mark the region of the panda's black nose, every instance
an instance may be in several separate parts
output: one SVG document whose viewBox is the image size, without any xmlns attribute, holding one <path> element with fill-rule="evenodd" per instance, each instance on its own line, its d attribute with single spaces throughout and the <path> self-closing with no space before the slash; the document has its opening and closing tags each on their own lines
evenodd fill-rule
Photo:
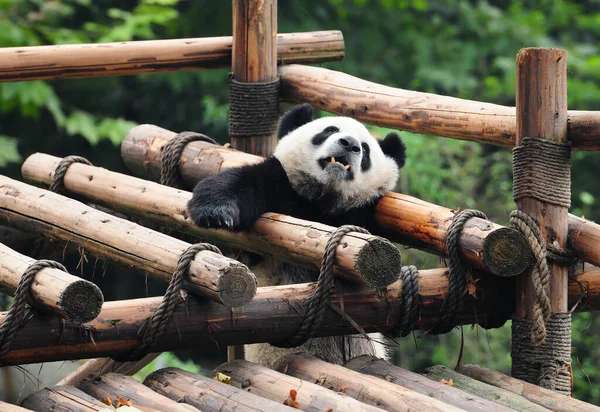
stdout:
<svg viewBox="0 0 600 412">
<path fill-rule="evenodd" d="M 358 140 L 350 136 L 345 136 L 347 137 L 340 138 L 338 142 L 345 150 L 349 152 L 360 153 L 360 144 Z"/>
</svg>

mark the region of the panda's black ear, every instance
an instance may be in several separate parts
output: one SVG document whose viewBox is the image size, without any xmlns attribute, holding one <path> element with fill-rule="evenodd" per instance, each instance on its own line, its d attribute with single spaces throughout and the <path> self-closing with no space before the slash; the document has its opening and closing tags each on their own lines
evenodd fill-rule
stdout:
<svg viewBox="0 0 600 412">
<path fill-rule="evenodd" d="M 384 140 L 379 140 L 380 146 L 384 154 L 394 159 L 400 169 L 404 166 L 406 159 L 406 147 L 400 136 L 397 133 L 393 132 L 387 135 Z"/>
<path fill-rule="evenodd" d="M 282 117 L 279 124 L 277 135 L 278 139 L 286 135 L 292 131 L 311 121 L 312 121 L 314 110 L 310 104 L 303 104 L 294 107 L 285 113 Z"/>
</svg>

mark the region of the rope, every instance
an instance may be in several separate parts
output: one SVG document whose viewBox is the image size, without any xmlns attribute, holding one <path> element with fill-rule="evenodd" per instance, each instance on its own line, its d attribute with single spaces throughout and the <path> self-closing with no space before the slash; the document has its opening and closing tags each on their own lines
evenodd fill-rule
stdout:
<svg viewBox="0 0 600 412">
<path fill-rule="evenodd" d="M 517 210 L 510 213 L 510 227 L 518 230 L 524 235 L 534 254 L 536 262 L 531 271 L 531 280 L 534 287 L 535 299 L 533 310 L 533 324 L 531 330 L 531 339 L 534 346 L 539 346 L 545 341 L 547 332 L 546 329 L 546 324 L 551 314 L 551 305 L 547 292 L 549 285 L 549 270 L 547 262 L 546 242 L 540 230 L 537 222 L 532 218 L 523 212 Z"/>
<path fill-rule="evenodd" d="M 123 356 L 112 358 L 118 361 L 135 361 L 140 359 L 148 353 L 153 352 L 159 339 L 160 339 L 172 315 L 175 308 L 180 302 L 182 298 L 180 292 L 184 281 L 189 272 L 190 267 L 196 256 L 200 251 L 206 250 L 221 254 L 220 250 L 216 247 L 210 244 L 204 243 L 199 243 L 190 246 L 181 254 L 166 292 L 160 305 L 156 312 L 146 321 L 143 327 L 145 330 L 142 342 L 131 351 Z"/>
<path fill-rule="evenodd" d="M 470 209 L 465 209 L 457 214 L 453 219 L 445 238 L 449 259 L 448 282 L 448 295 L 442 306 L 441 312 L 442 314 L 440 321 L 431 333 L 437 334 L 449 332 L 456 324 L 456 317 L 463 307 L 464 301 L 468 286 L 468 269 L 462 261 L 460 254 L 460 246 L 459 242 L 462 231 L 465 225 L 469 219 L 476 217 L 487 220 L 487 216 L 483 212 Z"/>
<path fill-rule="evenodd" d="M 330 236 L 326 245 L 322 260 L 321 267 L 316 287 L 313 293 L 308 299 L 306 305 L 307 311 L 297 331 L 290 337 L 286 340 L 281 342 L 271 343 L 273 346 L 284 347 L 296 347 L 304 343 L 313 336 L 315 330 L 322 319 L 325 308 L 330 304 L 330 293 L 334 289 L 335 283 L 333 273 L 333 267 L 335 263 L 335 252 L 337 247 L 341 240 L 347 233 L 354 232 L 369 234 L 367 230 L 361 227 L 352 225 L 344 225 L 336 229 Z"/>
<path fill-rule="evenodd" d="M 275 134 L 277 127 L 279 115 L 279 79 L 270 82 L 258 83 L 251 83 L 239 82 L 232 78 L 230 82 L 229 115 L 229 133 L 231 137 L 269 136 Z"/>
<path fill-rule="evenodd" d="M 185 131 L 176 135 L 176 136 L 163 146 L 161 157 L 160 184 L 178 188 L 182 187 L 181 178 L 179 172 L 179 166 L 182 153 L 186 145 L 194 141 L 203 141 L 217 145 L 217 142 L 213 139 L 205 135 L 198 133 Z"/>
<path fill-rule="evenodd" d="M 403 282 L 402 291 L 401 303 L 403 307 L 402 316 L 396 330 L 401 337 L 407 336 L 412 331 L 416 329 L 416 324 L 418 319 L 420 306 L 419 297 L 418 271 L 416 267 L 412 265 L 410 266 L 403 266 L 401 269 L 400 278 Z"/>
<path fill-rule="evenodd" d="M 524 137 L 520 145 L 513 149 L 513 197 L 514 201 L 524 198 L 534 198 L 542 202 L 569 208 L 571 199 L 571 143 L 558 143 L 545 139 L 529 137 Z"/>
<path fill-rule="evenodd" d="M 72 155 L 63 158 L 58 164 L 55 170 L 49 189 L 51 191 L 60 194 L 64 194 L 66 191 L 64 185 L 64 178 L 67 171 L 71 164 L 76 163 L 82 163 L 88 165 L 93 165 L 90 161 L 83 157 L 74 155 Z"/>
<path fill-rule="evenodd" d="M 66 268 L 61 264 L 57 262 L 49 260 L 37 260 L 30 265 L 24 272 L 20 280 L 15 293 L 12 306 L 0 328 L 0 360 L 4 357 L 9 350 L 13 339 L 17 331 L 24 323 L 27 313 L 26 304 L 29 297 L 31 285 L 32 285 L 36 275 L 39 271 L 45 268 L 55 268 L 67 272 Z"/>
<path fill-rule="evenodd" d="M 533 325 L 531 320 L 519 318 L 513 318 L 512 325 L 513 344 L 511 354 L 513 362 L 511 376 L 532 383 L 568 396 L 571 394 L 571 313 L 556 313 L 551 315 L 546 326 L 547 334 L 546 341 L 538 347 L 534 346 L 529 338 Z"/>
</svg>

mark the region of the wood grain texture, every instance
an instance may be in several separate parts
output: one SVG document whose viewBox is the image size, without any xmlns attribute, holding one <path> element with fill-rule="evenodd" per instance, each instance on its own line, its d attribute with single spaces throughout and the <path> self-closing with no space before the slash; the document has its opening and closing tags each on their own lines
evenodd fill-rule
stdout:
<svg viewBox="0 0 600 412">
<path fill-rule="evenodd" d="M 33 282 L 29 291 L 30 302 L 35 308 L 55 313 L 67 320 L 73 322 L 88 322 L 95 318 L 99 313 L 104 300 L 101 290 L 93 283 L 70 274 L 61 270 L 53 268 L 44 268 L 36 274 Z M 36 262 L 36 260 L 21 254 L 0 243 L 0 291 L 13 297 L 23 275 L 30 265 Z"/>
<path fill-rule="evenodd" d="M 133 75 L 137 74 L 184 71 L 231 67 L 232 57 L 232 36 L 223 37 L 133 41 L 129 42 L 19 47 L 8 47 L 0 49 L 0 82 L 48 79 Z M 278 58 L 277 63 L 315 63 L 329 61 L 342 60 L 344 56 L 344 42 L 342 33 L 336 30 L 299 33 L 278 34 L 273 43 L 277 50 Z"/>
<path fill-rule="evenodd" d="M 144 380 L 144 384 L 156 392 L 176 401 L 191 405 L 205 412 L 293 412 L 292 408 L 246 391 L 210 378 L 205 376 L 197 375 L 175 368 L 165 368 L 152 373 Z"/>
<path fill-rule="evenodd" d="M 247 305 L 234 311 L 214 302 L 189 297 L 188 302 L 177 306 L 162 338 L 157 343 L 156 351 L 168 351 L 180 349 L 192 349 L 204 344 L 221 345 L 244 344 L 282 340 L 295 332 L 303 318 L 305 300 L 314 292 L 315 283 L 258 288 L 256 297 Z M 141 337 L 138 332 L 144 321 L 156 311 L 161 301 L 159 297 L 105 303 L 99 316 L 87 325 L 63 324 L 59 317 L 36 313 L 15 337 L 4 360 L 5 365 L 113 356 L 130 350 L 140 342 Z M 402 283 L 396 282 L 379 293 L 365 287 L 347 288 L 343 294 L 345 312 L 368 332 L 391 332 L 403 308 L 399 299 Z M 511 298 L 514 283 L 511 279 L 478 275 L 474 273 L 477 286 L 476 295 L 467 295 L 463 311 L 458 316 L 458 324 L 478 324 L 485 328 L 500 327 L 514 312 L 514 302 Z M 441 307 L 447 295 L 448 281 L 446 269 L 419 270 L 420 312 L 417 328 L 427 331 L 439 322 Z M 600 310 L 600 270 L 595 269 L 576 276 L 569 285 L 569 305 L 576 311 Z M 327 308 L 315 336 L 330 336 L 351 334 L 356 332 L 353 326 L 339 317 L 333 310 Z M 331 300 L 334 305 L 340 305 L 340 296 L 334 293 Z M 5 321 L 6 311 L 0 314 L 0 322 Z"/>
<path fill-rule="evenodd" d="M 82 412 L 101 411 L 109 406 L 103 403 L 78 389 L 70 386 L 53 386 L 55 387 L 45 388 L 40 390 L 27 397 L 21 404 L 24 408 L 33 410 L 37 412 Z"/>
<path fill-rule="evenodd" d="M 515 108 L 511 107 L 389 87 L 360 79 L 343 73 L 322 68 L 297 65 L 286 65 L 278 69 L 281 80 L 281 94 L 283 100 L 291 102 L 307 102 L 320 109 L 341 115 L 353 117 L 365 123 L 401 130 L 503 146 L 514 146 L 516 141 L 516 115 Z M 596 151 L 600 150 L 600 112 L 580 111 L 568 111 L 568 136 L 573 145 L 573 150 L 583 150 Z"/>
<path fill-rule="evenodd" d="M 516 379 L 501 373 L 478 365 L 465 365 L 459 368 L 458 372 L 484 383 L 503 389 L 516 394 L 532 402 L 554 411 L 573 412 L 600 412 L 600 407 L 572 398 L 524 381 Z"/>
<path fill-rule="evenodd" d="M 119 362 L 109 358 L 104 358 L 90 359 L 85 362 L 79 367 L 56 384 L 58 385 L 68 385 L 72 386 L 84 379 L 92 379 L 111 372 L 126 375 L 133 375 L 138 372 L 160 355 L 160 353 L 149 353 L 138 361 L 128 362 Z"/>
<path fill-rule="evenodd" d="M 264 214 L 248 232 L 237 232 L 221 229 L 210 229 L 198 227 L 189 217 L 186 209 L 192 193 L 106 170 L 102 168 L 75 163 L 69 167 L 63 182 L 68 192 L 125 212 L 141 216 L 163 225 L 171 230 L 179 230 L 202 238 L 225 243 L 237 248 L 269 255 L 288 262 L 319 269 L 329 236 L 336 229 L 330 226 L 273 213 Z M 389 285 L 398 278 L 401 259 L 398 249 L 386 240 L 376 236 L 351 232 L 342 238 L 336 250 L 335 275 L 359 283 L 364 283 L 377 287 Z M 32 181 L 48 184 L 60 158 L 43 154 L 34 154 L 27 159 L 22 168 L 23 177 Z M 379 258 L 377 254 L 383 252 L 386 259 Z"/>
<path fill-rule="evenodd" d="M 169 282 L 175 269 L 180 256 L 191 244 L 182 241 L 92 208 L 72 199 L 4 177 L 0 175 L 0 220 L 4 224 L 39 233 L 46 237 L 76 243 L 92 254 L 140 268 L 163 282 Z M 210 251 L 200 251 L 191 264 L 189 276 L 184 282 L 184 287 L 192 293 L 201 295 L 226 305 L 233 304 L 237 306 L 250 300 L 255 293 L 257 280 L 246 266 L 234 260 Z M 230 285 L 232 279 L 241 282 Z"/>
</svg>

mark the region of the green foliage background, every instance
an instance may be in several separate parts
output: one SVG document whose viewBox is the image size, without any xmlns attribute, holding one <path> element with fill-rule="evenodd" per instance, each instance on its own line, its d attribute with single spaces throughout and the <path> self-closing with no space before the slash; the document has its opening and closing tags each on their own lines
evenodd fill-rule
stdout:
<svg viewBox="0 0 600 412">
<path fill-rule="evenodd" d="M 279 32 L 339 29 L 345 34 L 346 60 L 322 65 L 391 86 L 514 106 L 515 82 L 515 56 L 521 47 L 559 47 L 569 50 L 569 108 L 584 110 L 600 110 L 600 1 L 484 1 L 453 0 L 442 2 L 423 0 L 279 0 Z M 111 170 L 125 171 L 119 157 L 118 145 L 129 128 L 138 123 L 153 123 L 172 130 L 199 130 L 223 142 L 227 141 L 227 70 L 206 71 L 107 78 L 0 83 L 0 166 L 4 174 L 20 178 L 19 163 L 33 152 L 41 151 L 57 155 L 79 154 Z M 106 0 L 98 3 L 90 0 L 0 0 L 0 47 L 231 35 L 231 2 L 167 0 Z M 492 220 L 506 225 L 513 206 L 511 195 L 511 154 L 507 149 L 429 136 L 403 133 L 408 149 L 409 160 L 402 174 L 399 190 L 434 203 L 454 208 L 476 208 L 486 212 Z M 574 315 L 573 336 L 576 397 L 600 404 L 599 323 L 592 313 Z M 395 354 L 396 362 L 415 371 L 436 363 L 453 366 L 458 357 L 460 338 L 459 330 L 444 336 L 410 336 L 402 340 Z M 465 362 L 476 362 L 508 373 L 510 366 L 510 326 L 494 331 L 465 328 Z M 598 206 L 600 164 L 595 153 L 575 153 L 573 163 L 572 212 L 600 222 Z M 404 260 L 424 268 L 439 265 L 438 259 L 409 249 Z"/>
</svg>

